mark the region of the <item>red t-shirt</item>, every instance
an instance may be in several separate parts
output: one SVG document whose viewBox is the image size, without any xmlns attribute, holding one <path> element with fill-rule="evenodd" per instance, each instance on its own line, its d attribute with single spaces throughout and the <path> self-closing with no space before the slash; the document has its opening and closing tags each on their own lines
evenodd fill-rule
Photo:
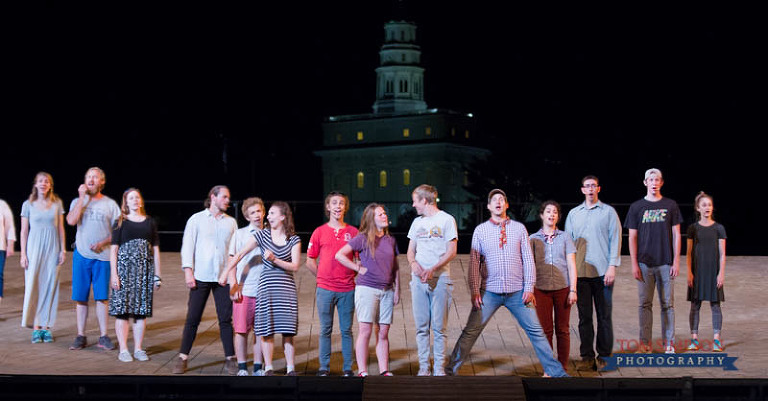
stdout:
<svg viewBox="0 0 768 401">
<path fill-rule="evenodd" d="M 337 252 L 353 238 L 357 235 L 358 231 L 355 227 L 347 224 L 342 228 L 337 230 L 331 227 L 327 223 L 314 230 L 309 242 L 307 253 L 308 258 L 318 259 L 317 286 L 326 290 L 337 292 L 348 292 L 354 290 L 356 272 L 347 268 L 335 260 L 335 256 Z M 348 256 L 352 260 L 352 252 Z"/>
</svg>

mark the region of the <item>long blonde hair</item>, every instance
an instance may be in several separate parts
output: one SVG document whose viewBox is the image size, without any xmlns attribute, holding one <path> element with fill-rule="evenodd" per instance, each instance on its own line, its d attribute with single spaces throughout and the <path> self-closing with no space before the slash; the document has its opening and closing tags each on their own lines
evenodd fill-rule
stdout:
<svg viewBox="0 0 768 401">
<path fill-rule="evenodd" d="M 53 192 L 54 183 L 51 174 L 42 171 L 37 173 L 33 181 L 32 189 L 29 198 L 30 203 L 35 202 L 38 198 L 38 192 L 36 188 L 36 182 L 41 176 L 45 176 L 48 180 L 50 184 L 50 188 L 48 192 L 44 195 L 44 199 L 50 203 L 54 203 L 59 201 L 59 197 Z"/>
<path fill-rule="evenodd" d="M 385 210 L 386 210 L 383 205 L 376 203 L 370 203 L 363 211 L 360 224 L 359 233 L 366 236 L 366 242 L 371 256 L 375 261 L 375 241 L 377 236 L 378 230 L 375 223 L 376 209 L 380 207 Z M 389 235 L 389 231 L 388 227 L 384 227 L 383 230 L 384 235 Z"/>
</svg>

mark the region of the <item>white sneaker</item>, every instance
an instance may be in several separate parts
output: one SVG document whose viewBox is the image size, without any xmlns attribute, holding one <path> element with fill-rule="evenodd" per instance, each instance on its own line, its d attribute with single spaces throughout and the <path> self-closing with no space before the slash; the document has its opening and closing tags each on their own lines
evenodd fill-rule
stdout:
<svg viewBox="0 0 768 401">
<path fill-rule="evenodd" d="M 665 354 L 675 354 L 675 350 L 674 346 L 670 345 L 669 345 L 665 347 Z"/>
<path fill-rule="evenodd" d="M 131 362 L 133 361 L 133 357 L 131 355 L 128 351 L 121 351 L 118 356 L 118 359 L 123 362 Z"/>
<path fill-rule="evenodd" d="M 264 369 L 260 369 L 253 372 L 253 376 L 264 376 L 265 372 L 265 370 Z"/>
<path fill-rule="evenodd" d="M 240 369 L 237 373 L 236 375 L 239 376 L 249 376 L 249 374 L 248 370 Z"/>
<path fill-rule="evenodd" d="M 136 360 L 140 361 L 145 362 L 143 361 L 148 361 L 149 359 L 145 350 L 140 349 L 135 351 L 134 352 L 133 356 Z"/>
<path fill-rule="evenodd" d="M 421 367 L 418 372 L 417 375 L 418 376 L 431 376 L 431 373 L 428 367 Z"/>
<path fill-rule="evenodd" d="M 433 376 L 446 376 L 445 369 L 443 368 L 436 368 L 433 374 Z"/>
</svg>

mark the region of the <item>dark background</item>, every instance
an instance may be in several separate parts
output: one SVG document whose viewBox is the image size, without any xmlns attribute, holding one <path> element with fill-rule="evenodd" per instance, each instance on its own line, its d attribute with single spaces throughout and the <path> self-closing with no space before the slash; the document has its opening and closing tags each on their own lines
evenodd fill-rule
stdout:
<svg viewBox="0 0 768 401">
<path fill-rule="evenodd" d="M 643 172 L 652 166 L 664 171 L 664 195 L 679 201 L 687 224 L 693 221 L 692 200 L 701 189 L 715 196 L 716 217 L 729 231 L 729 254 L 766 254 L 756 232 L 762 219 L 764 118 L 758 122 L 757 111 L 765 112 L 764 72 L 765 32 L 756 10 L 717 6 L 591 6 L 550 4 L 534 7 L 492 2 L 382 1 L 205 3 L 193 2 L 40 2 L 5 7 L 5 113 L 2 146 L 3 183 L 0 194 L 18 214 L 37 170 L 50 171 L 67 209 L 87 168 L 97 164 L 107 172 L 106 194 L 118 200 L 125 187 L 139 186 L 148 200 L 200 200 L 214 184 L 229 184 L 234 200 L 257 194 L 266 200 L 321 201 L 324 195 L 319 159 L 311 153 L 321 146 L 320 124 L 325 116 L 371 112 L 375 96 L 375 74 L 385 21 L 405 18 L 418 24 L 427 106 L 474 113 L 479 126 L 477 139 L 495 152 L 494 172 L 539 197 L 571 204 L 584 200 L 579 190 L 581 176 L 594 173 L 602 179 L 601 200 L 621 206 L 644 196 Z M 165 213 L 159 205 L 150 214 Z"/>
</svg>

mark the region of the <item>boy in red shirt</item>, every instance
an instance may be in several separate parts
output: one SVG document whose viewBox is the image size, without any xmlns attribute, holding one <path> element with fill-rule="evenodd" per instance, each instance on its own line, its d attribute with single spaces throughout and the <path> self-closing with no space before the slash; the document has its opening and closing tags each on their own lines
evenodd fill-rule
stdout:
<svg viewBox="0 0 768 401">
<path fill-rule="evenodd" d="M 356 228 L 343 222 L 349 206 L 349 198 L 341 192 L 330 192 L 325 199 L 325 212 L 329 219 L 327 223 L 314 230 L 309 242 L 306 266 L 317 278 L 316 302 L 321 328 L 319 343 L 319 356 L 320 368 L 317 376 L 328 376 L 330 372 L 331 338 L 333 328 L 334 306 L 339 316 L 339 326 L 342 339 L 343 375 L 347 377 L 355 376 L 352 369 L 353 353 L 352 325 L 354 312 L 355 272 L 340 264 L 335 258 L 336 253 L 350 240 L 356 236 L 358 232 Z M 351 254 L 347 257 L 352 258 Z"/>
</svg>

